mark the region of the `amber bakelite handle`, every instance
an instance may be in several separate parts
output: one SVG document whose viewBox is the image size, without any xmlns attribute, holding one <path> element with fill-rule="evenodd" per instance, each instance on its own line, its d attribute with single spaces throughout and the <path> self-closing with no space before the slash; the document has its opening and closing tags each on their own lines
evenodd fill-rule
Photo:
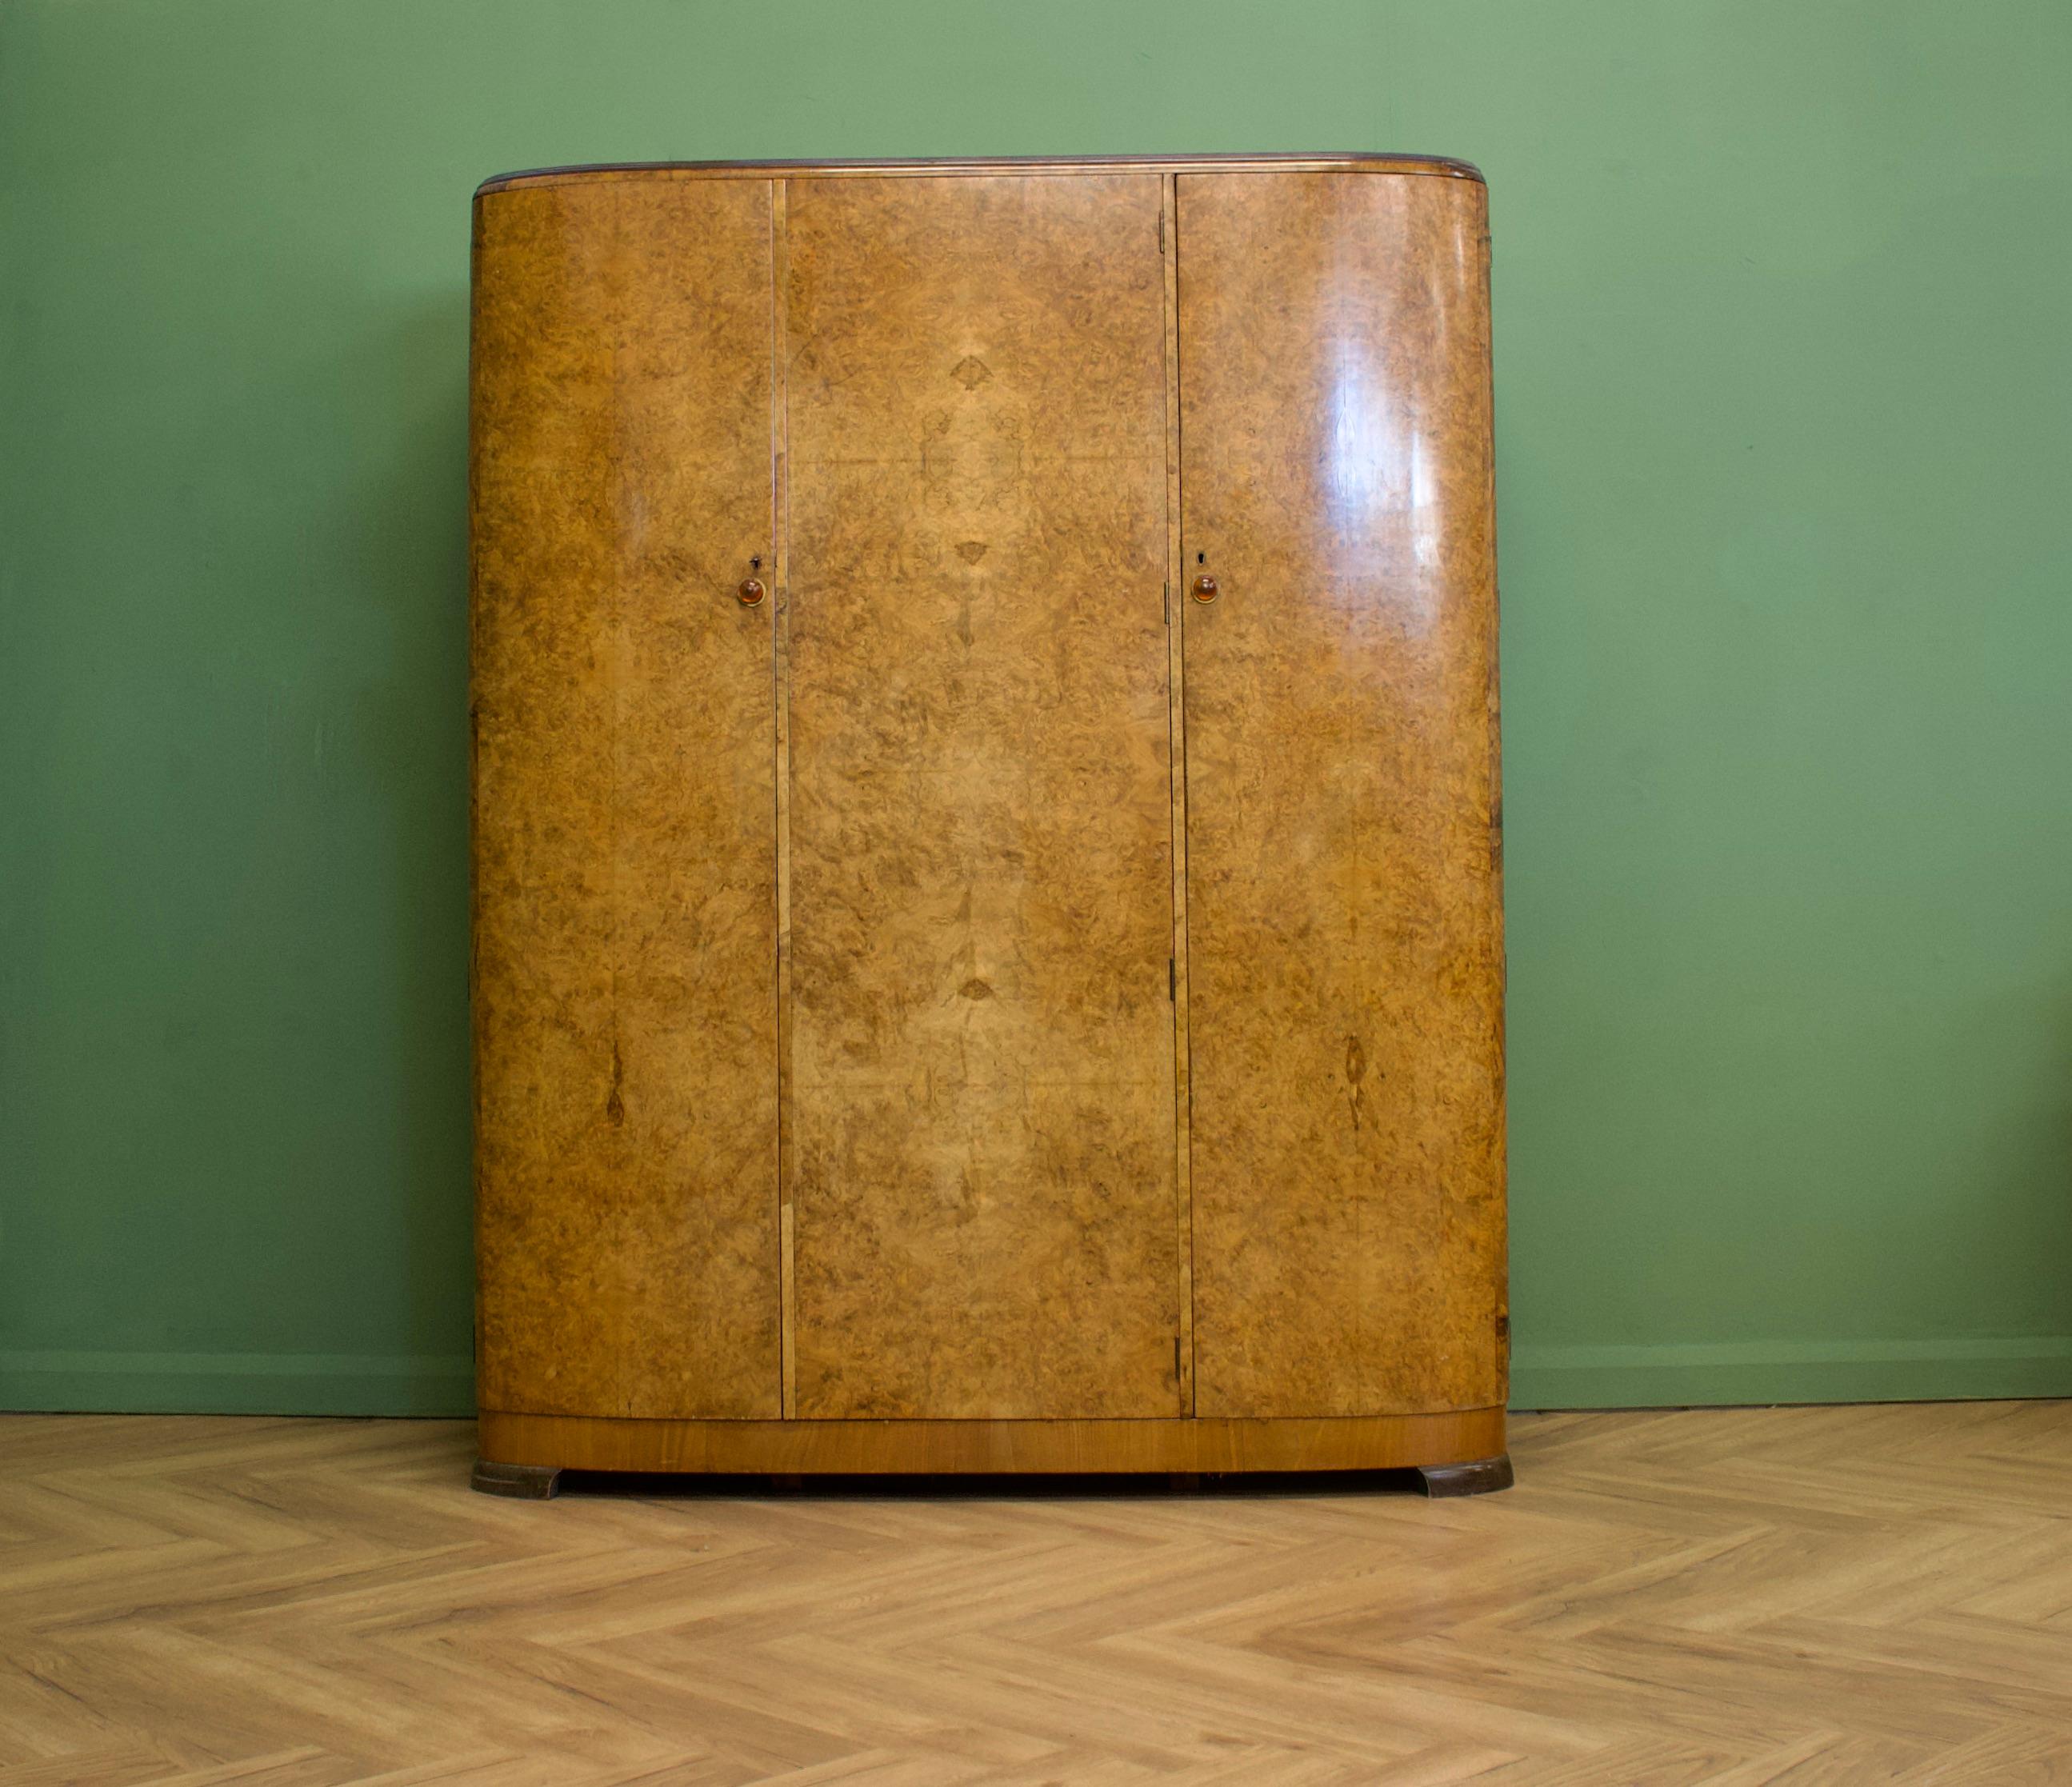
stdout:
<svg viewBox="0 0 2072 1787">
<path fill-rule="evenodd" d="M 742 581 L 737 590 L 738 599 L 743 606 L 751 607 L 760 605 L 765 598 L 766 592 L 764 585 L 758 579 L 751 577 Z"/>
<path fill-rule="evenodd" d="M 1219 594 L 1219 586 L 1215 576 L 1204 573 L 1197 577 L 1192 583 L 1190 593 L 1195 601 L 1205 603 L 1215 601 Z"/>
</svg>

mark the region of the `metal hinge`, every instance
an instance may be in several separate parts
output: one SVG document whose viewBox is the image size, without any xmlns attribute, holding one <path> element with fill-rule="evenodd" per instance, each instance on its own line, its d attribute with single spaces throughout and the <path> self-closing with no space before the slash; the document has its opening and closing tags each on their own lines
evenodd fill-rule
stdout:
<svg viewBox="0 0 2072 1787">
<path fill-rule="evenodd" d="M 1161 597 L 1161 610 L 1164 622 L 1169 627 L 1170 622 L 1170 586 L 1169 581 L 1164 585 Z"/>
<path fill-rule="evenodd" d="M 1160 253 L 1166 253 L 1167 245 L 1166 219 L 1162 208 L 1159 218 L 1158 239 Z"/>
<path fill-rule="evenodd" d="M 1169 956 L 1169 1000 L 1177 1000 L 1177 971 L 1176 959 Z"/>
</svg>

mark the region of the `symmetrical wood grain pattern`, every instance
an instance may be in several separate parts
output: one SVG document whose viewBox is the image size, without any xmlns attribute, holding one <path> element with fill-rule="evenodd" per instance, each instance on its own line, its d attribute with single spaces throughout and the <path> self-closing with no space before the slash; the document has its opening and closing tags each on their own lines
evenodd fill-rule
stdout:
<svg viewBox="0 0 2072 1787">
<path fill-rule="evenodd" d="M 599 1470 L 799 1474 L 1060 1473 L 1133 1472 L 1359 1471 L 1500 1460 L 1505 1452 L 1506 1412 L 1495 1408 L 1378 1417 L 1244 1419 L 1183 1418 L 976 1419 L 849 1419 L 769 1421 L 619 1419 L 486 1413 L 480 1422 L 483 1456 L 506 1465 L 541 1465 Z"/>
<path fill-rule="evenodd" d="M 1469 1407 L 1502 1401 L 1505 1380 L 1500 904 L 1495 877 L 1494 612 L 1484 190 L 1478 183 L 1328 173 L 1180 174 L 1177 179 L 1184 569 L 1216 579 L 1215 601 L 1184 602 L 1196 1397 L 1201 1415 L 1318 1416 Z"/>
<path fill-rule="evenodd" d="M 811 1416 L 1169 1416 L 1178 1411 L 1167 643 L 1165 626 L 1166 425 L 1160 180 L 1149 175 L 787 182 L 791 1126 L 795 1208 L 796 1414 Z"/>
<path fill-rule="evenodd" d="M 767 181 L 540 187 L 478 207 L 474 355 L 475 1016 L 479 1258 L 479 1395 L 484 1407 L 645 1415 L 775 1415 L 779 1412 L 771 604 L 742 607 L 737 585 L 771 558 L 770 183 Z"/>
<path fill-rule="evenodd" d="M 900 1784 L 1619 1787 L 1631 1784 L 1903 1783 L 1903 1787 L 2039 1787 L 2072 1778 L 2072 1551 L 2066 1544 L 2072 1403 L 1521 1416 L 1513 1428 L 1521 1485 L 1503 1497 L 1429 1502 L 1408 1493 L 1138 1493 L 743 1496 L 738 1489 L 655 1500 L 571 1493 L 545 1506 L 468 1494 L 471 1423 L 29 1416 L 0 1419 L 0 1776 L 9 1787 L 329 1787 L 363 1782 L 592 1787 L 636 1783 Z"/>
</svg>

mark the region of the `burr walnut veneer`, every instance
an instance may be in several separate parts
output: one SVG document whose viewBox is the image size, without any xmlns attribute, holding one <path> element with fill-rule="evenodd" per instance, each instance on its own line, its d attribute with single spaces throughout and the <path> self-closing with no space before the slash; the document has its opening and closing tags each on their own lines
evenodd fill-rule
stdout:
<svg viewBox="0 0 2072 1787">
<path fill-rule="evenodd" d="M 1507 1481 L 1499 814 L 1485 187 L 1460 162 L 1345 157 L 552 170 L 488 182 L 475 200 L 471 468 L 476 1115 L 482 1486 L 546 1493 L 560 1468 L 772 1472 L 1419 1468 L 1441 1489 Z"/>
</svg>

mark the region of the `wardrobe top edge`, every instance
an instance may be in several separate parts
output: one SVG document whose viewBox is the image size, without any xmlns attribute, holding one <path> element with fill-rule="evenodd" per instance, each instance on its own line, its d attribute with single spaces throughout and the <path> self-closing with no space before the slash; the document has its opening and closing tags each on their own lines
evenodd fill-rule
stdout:
<svg viewBox="0 0 2072 1787">
<path fill-rule="evenodd" d="M 1451 158 L 1392 153 L 1327 152 L 1248 154 L 968 158 L 887 159 L 667 162 L 583 164 L 516 170 L 487 178 L 476 189 L 477 199 L 521 187 L 639 178 L 679 179 L 796 176 L 878 177 L 1135 172 L 1349 171 L 1453 178 L 1486 183 L 1478 168 L 1470 162 Z"/>
</svg>

